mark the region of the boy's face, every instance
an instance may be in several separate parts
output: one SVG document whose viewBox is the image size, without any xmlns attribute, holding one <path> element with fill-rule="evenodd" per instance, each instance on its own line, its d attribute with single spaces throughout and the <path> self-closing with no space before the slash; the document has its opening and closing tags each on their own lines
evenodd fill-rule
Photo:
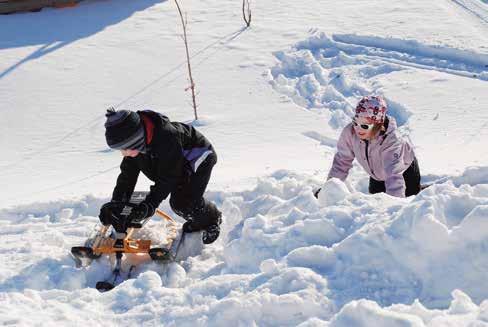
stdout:
<svg viewBox="0 0 488 327">
<path fill-rule="evenodd" d="M 125 150 L 121 150 L 122 155 L 125 157 L 135 157 L 141 152 L 138 150 L 127 149 Z"/>
</svg>

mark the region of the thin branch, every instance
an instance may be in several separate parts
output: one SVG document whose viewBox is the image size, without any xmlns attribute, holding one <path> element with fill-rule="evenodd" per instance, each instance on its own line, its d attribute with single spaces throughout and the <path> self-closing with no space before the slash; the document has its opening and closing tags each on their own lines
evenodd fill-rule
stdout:
<svg viewBox="0 0 488 327">
<path fill-rule="evenodd" d="M 242 10 L 243 18 L 248 28 L 249 27 L 250 27 L 252 16 L 249 0 L 243 0 L 242 5 Z M 246 5 L 247 7 L 247 16 L 246 13 Z"/>
<path fill-rule="evenodd" d="M 188 46 L 188 42 L 186 28 L 187 25 L 186 14 L 184 19 L 182 11 L 177 0 L 175 0 L 176 5 L 179 13 L 182 25 L 183 31 L 183 38 L 185 45 L 186 54 L 187 60 L 187 64 L 189 76 L 190 84 L 189 88 L 191 89 L 192 95 L 192 100 L 194 112 L 195 120 L 198 120 L 197 109 L 196 101 L 195 88 L 195 84 L 193 80 L 191 68 L 189 50 Z"/>
</svg>

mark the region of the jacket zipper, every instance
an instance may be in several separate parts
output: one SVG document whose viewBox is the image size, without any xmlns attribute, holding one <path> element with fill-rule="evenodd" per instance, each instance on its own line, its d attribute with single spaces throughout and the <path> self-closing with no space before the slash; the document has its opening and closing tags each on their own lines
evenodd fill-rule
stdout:
<svg viewBox="0 0 488 327">
<path fill-rule="evenodd" d="M 370 169 L 372 174 L 374 175 L 374 172 L 370 164 L 369 159 L 368 149 L 369 145 L 369 141 L 367 140 L 365 140 L 366 145 L 365 150 L 366 158 L 368 166 Z"/>
</svg>

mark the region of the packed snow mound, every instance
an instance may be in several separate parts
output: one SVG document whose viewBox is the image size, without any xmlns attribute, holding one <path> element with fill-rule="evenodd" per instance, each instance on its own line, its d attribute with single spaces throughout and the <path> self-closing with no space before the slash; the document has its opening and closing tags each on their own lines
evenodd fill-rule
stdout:
<svg viewBox="0 0 488 327">
<path fill-rule="evenodd" d="M 50 321 L 55 317 L 70 323 L 111 321 L 113 325 L 145 324 L 156 323 L 183 326 L 227 326 L 231 324 L 270 326 L 439 326 L 446 323 L 466 325 L 488 320 L 488 289 L 484 287 L 488 264 L 486 249 L 488 245 L 488 184 L 456 186 L 451 180 L 430 187 L 415 197 L 399 199 L 383 194 L 369 195 L 349 189 L 339 180 L 331 180 L 324 184 L 324 194 L 341 193 L 324 207 L 313 195 L 313 190 L 321 185 L 314 178 L 285 171 L 279 171 L 269 177 L 261 179 L 253 190 L 238 193 L 212 192 L 208 196 L 221 207 L 225 217 L 222 236 L 214 245 L 206 247 L 201 255 L 167 265 L 140 263 L 134 277 L 108 293 L 100 294 L 92 286 L 111 270 L 108 259 L 104 257 L 87 268 L 76 269 L 68 255 L 70 247 L 82 243 L 99 220 L 93 214 L 102 200 L 89 196 L 81 200 L 21 206 L 0 212 L 5 255 L 7 259 L 0 273 L 2 323 L 29 325 L 37 321 Z M 161 221 L 155 219 L 140 232 L 156 241 L 164 227 Z M 58 311 L 61 306 L 68 314 L 59 318 Z"/>
<path fill-rule="evenodd" d="M 326 181 L 322 187 L 318 195 L 318 200 L 321 206 L 327 206 L 336 204 L 350 194 L 350 192 L 347 187 L 343 182 L 336 178 L 331 179 Z"/>
<path fill-rule="evenodd" d="M 450 294 L 455 288 L 460 288 L 479 302 L 486 297 L 487 290 L 478 287 L 488 263 L 482 254 L 488 240 L 487 211 L 487 184 L 455 187 L 451 181 L 438 185 L 434 185 L 412 199 L 396 199 L 384 194 L 370 195 L 352 193 L 334 205 L 323 207 L 310 205 L 312 193 L 308 188 L 297 189 L 294 197 L 284 202 L 280 202 L 278 188 L 270 195 L 259 198 L 262 211 L 241 222 L 229 235 L 234 235 L 224 252 L 228 266 L 236 271 L 258 271 L 260 262 L 267 259 L 281 261 L 288 266 L 309 268 L 326 276 L 332 291 L 330 296 L 338 303 L 345 303 L 354 299 L 365 298 L 374 300 L 383 305 L 411 302 L 417 298 L 429 306 L 440 307 L 448 305 Z M 340 185 L 341 181 L 329 182 L 332 186 Z M 282 181 L 289 184 L 289 175 Z M 245 207 L 245 201 L 236 206 Z"/>
<path fill-rule="evenodd" d="M 400 304 L 391 306 L 386 308 L 381 308 L 377 303 L 367 300 L 352 301 L 343 307 L 339 313 L 328 324 L 324 322 L 322 326 L 337 327 L 362 326 L 395 327 L 400 327 L 409 326 L 413 327 L 454 325 L 458 327 L 475 325 L 475 321 L 481 324 L 486 321 L 483 317 L 486 311 L 477 307 L 466 294 L 458 290 L 452 292 L 452 302 L 447 310 L 428 310 L 417 300 L 410 306 Z M 488 302 L 483 302 L 484 307 Z"/>
</svg>

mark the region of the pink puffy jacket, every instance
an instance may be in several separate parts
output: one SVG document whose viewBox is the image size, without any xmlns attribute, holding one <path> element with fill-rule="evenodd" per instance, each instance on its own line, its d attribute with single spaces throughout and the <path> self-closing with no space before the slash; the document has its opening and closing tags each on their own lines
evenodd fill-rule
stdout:
<svg viewBox="0 0 488 327">
<path fill-rule="evenodd" d="M 393 196 L 400 197 L 405 197 L 405 182 L 402 174 L 413 162 L 415 155 L 411 145 L 405 140 L 400 137 L 397 132 L 397 124 L 393 117 L 388 116 L 389 123 L 386 132 L 378 135 L 375 139 L 368 141 L 363 141 L 357 136 L 351 123 L 346 126 L 343 130 L 337 144 L 337 152 L 334 157 L 333 164 L 328 176 L 330 178 L 334 177 L 345 180 L 355 158 L 372 178 L 378 181 L 385 181 L 386 193 Z"/>
</svg>

